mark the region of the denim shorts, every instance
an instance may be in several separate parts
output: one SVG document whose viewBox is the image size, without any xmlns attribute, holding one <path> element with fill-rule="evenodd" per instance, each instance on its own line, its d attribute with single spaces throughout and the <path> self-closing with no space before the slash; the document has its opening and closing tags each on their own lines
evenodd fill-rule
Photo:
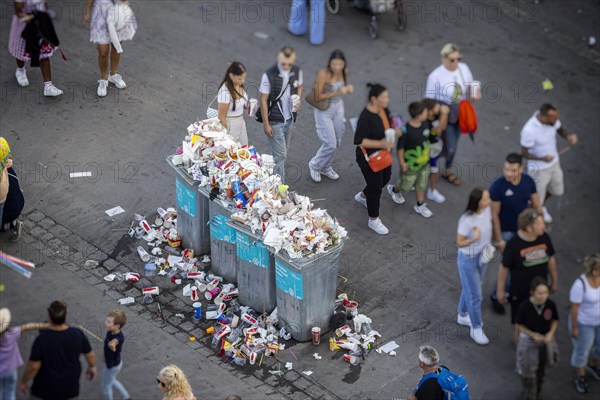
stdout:
<svg viewBox="0 0 600 400">
<path fill-rule="evenodd" d="M 597 360 L 600 360 L 600 325 L 594 326 L 583 325 L 578 323 L 579 334 L 577 339 L 572 339 L 573 347 L 573 351 L 571 359 L 571 365 L 575 368 L 580 368 L 587 365 L 589 356 Z M 570 318 L 569 320 L 569 326 L 570 324 Z"/>
</svg>

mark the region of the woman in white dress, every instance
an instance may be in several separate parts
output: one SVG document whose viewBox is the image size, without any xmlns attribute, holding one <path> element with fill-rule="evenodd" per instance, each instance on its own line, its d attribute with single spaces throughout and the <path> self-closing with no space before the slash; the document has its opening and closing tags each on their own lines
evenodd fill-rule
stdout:
<svg viewBox="0 0 600 400">
<path fill-rule="evenodd" d="M 223 126 L 234 139 L 243 145 L 248 145 L 248 140 L 245 121 L 243 115 L 248 103 L 248 96 L 244 89 L 244 84 L 247 74 L 246 69 L 242 63 L 235 61 L 230 64 L 221 83 L 217 96 L 218 108 L 218 118 Z"/>
</svg>

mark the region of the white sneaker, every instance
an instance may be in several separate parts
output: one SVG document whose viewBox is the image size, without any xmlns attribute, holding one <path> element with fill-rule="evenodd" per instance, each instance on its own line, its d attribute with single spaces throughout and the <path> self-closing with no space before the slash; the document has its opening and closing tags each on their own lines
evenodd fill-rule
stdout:
<svg viewBox="0 0 600 400">
<path fill-rule="evenodd" d="M 445 198 L 437 189 L 431 190 L 429 187 L 426 194 L 426 198 L 440 204 L 445 202 Z"/>
<path fill-rule="evenodd" d="M 476 329 L 471 328 L 470 332 L 470 336 L 477 344 L 481 345 L 485 345 L 489 344 L 489 340 L 485 334 L 482 328 L 474 328 Z"/>
<path fill-rule="evenodd" d="M 318 183 L 321 182 L 321 174 L 317 169 L 313 169 L 309 163 L 309 168 L 310 176 L 313 181 Z"/>
<path fill-rule="evenodd" d="M 379 218 L 375 219 L 369 219 L 368 225 L 372 230 L 381 235 L 385 235 L 389 233 L 389 231 L 387 227 L 383 224 Z"/>
<path fill-rule="evenodd" d="M 468 314 L 465 316 L 461 316 L 460 312 L 457 317 L 457 322 L 459 325 L 471 327 L 472 325 L 472 323 Z"/>
<path fill-rule="evenodd" d="M 97 95 L 100 97 L 105 97 L 107 94 L 108 80 L 101 80 L 103 79 L 99 80 L 98 81 L 99 84 L 97 90 Z"/>
<path fill-rule="evenodd" d="M 331 166 L 330 166 L 324 170 L 323 169 L 320 173 L 324 175 L 328 178 L 332 180 L 337 180 L 339 179 L 339 175 L 335 172 Z"/>
<path fill-rule="evenodd" d="M 123 77 L 119 74 L 114 74 L 116 75 L 109 75 L 108 80 L 108 81 L 112 83 L 119 89 L 124 89 L 126 86 L 126 84 L 122 78 Z"/>
<path fill-rule="evenodd" d="M 544 221 L 548 224 L 549 224 L 553 223 L 553 219 L 549 212 L 547 211 L 546 207 L 543 207 L 543 215 Z"/>
<path fill-rule="evenodd" d="M 397 192 L 399 193 L 394 192 L 394 185 L 389 184 L 391 185 L 387 185 L 387 190 L 390 195 L 391 196 L 393 201 L 398 204 L 403 204 L 405 203 L 405 199 L 402 194 L 403 193 Z"/>
<path fill-rule="evenodd" d="M 419 214 L 426 218 L 430 218 L 433 215 L 431 211 L 427 208 L 426 203 L 424 203 L 420 206 L 419 207 L 416 203 L 414 206 L 414 210 Z"/>
<path fill-rule="evenodd" d="M 15 74 L 17 81 L 20 86 L 25 87 L 29 85 L 29 83 L 25 69 L 21 70 L 17 68 Z"/>
<path fill-rule="evenodd" d="M 44 88 L 44 96 L 50 97 L 54 97 L 59 96 L 63 94 L 63 91 L 59 89 L 52 84 L 48 85 L 45 85 Z"/>
<path fill-rule="evenodd" d="M 356 202 L 360 203 L 361 204 L 366 208 L 367 208 L 367 201 L 362 192 L 360 192 L 356 194 L 354 198 Z"/>
</svg>

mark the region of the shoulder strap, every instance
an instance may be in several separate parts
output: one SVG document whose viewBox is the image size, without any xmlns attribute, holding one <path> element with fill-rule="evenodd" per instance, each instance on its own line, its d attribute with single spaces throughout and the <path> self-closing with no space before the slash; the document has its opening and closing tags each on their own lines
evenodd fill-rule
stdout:
<svg viewBox="0 0 600 400">
<path fill-rule="evenodd" d="M 390 129 L 390 127 L 389 120 L 385 111 L 385 109 L 381 109 L 379 115 L 382 120 L 384 127 L 385 130 Z"/>
<path fill-rule="evenodd" d="M 584 278 L 585 275 L 582 275 L 578 277 L 578 278 L 581 282 L 583 286 L 583 292 L 585 295 L 586 287 L 586 286 Z"/>
</svg>

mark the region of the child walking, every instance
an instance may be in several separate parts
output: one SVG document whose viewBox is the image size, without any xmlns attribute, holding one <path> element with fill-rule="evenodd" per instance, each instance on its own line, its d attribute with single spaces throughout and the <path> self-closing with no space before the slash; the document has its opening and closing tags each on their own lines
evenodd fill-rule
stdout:
<svg viewBox="0 0 600 400">
<path fill-rule="evenodd" d="M 425 122 L 428 117 L 428 111 L 422 102 L 414 102 L 409 105 L 409 113 L 411 118 L 406 124 L 406 132 L 400 138 L 397 145 L 398 157 L 401 168 L 401 176 L 396 185 L 388 185 L 387 189 L 394 202 L 401 204 L 406 203 L 402 192 L 407 193 L 414 187 L 416 190 L 416 198 L 417 202 L 413 208 L 416 212 L 426 218 L 432 217 L 432 213 L 427 207 L 424 202 L 430 168 L 429 145 L 429 130 Z"/>
<path fill-rule="evenodd" d="M 119 89 L 124 89 L 126 84 L 118 71 L 122 51 L 121 42 L 132 39 L 137 29 L 137 20 L 127 0 L 116 0 L 113 4 L 113 0 L 88 0 L 83 20 L 84 24 L 90 21 L 90 41 L 98 45 L 98 59 L 101 75 L 97 91 L 99 98 L 107 95 L 108 82 L 112 83 Z M 110 56 L 110 76 L 108 73 L 109 63 Z"/>
<path fill-rule="evenodd" d="M 122 383 L 117 380 L 117 376 L 120 372 L 122 368 L 121 352 L 125 337 L 122 330 L 127 321 L 127 315 L 121 310 L 114 310 L 107 315 L 105 325 L 107 332 L 104 342 L 104 357 L 106 365 L 103 372 L 102 385 L 103 396 L 105 400 L 113 400 L 113 387 L 118 392 L 122 399 L 129 399 L 130 397 Z"/>
</svg>

